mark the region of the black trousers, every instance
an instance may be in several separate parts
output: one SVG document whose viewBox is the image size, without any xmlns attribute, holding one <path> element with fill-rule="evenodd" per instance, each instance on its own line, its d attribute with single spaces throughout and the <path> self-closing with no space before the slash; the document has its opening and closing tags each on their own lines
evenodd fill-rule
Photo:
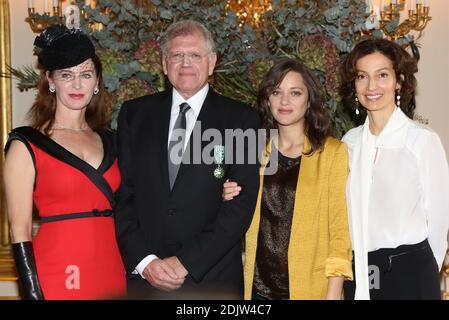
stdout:
<svg viewBox="0 0 449 320">
<path fill-rule="evenodd" d="M 431 248 L 427 239 L 420 243 L 412 245 L 402 245 L 396 248 L 381 249 L 368 253 L 370 297 L 371 300 L 441 300 L 439 273 L 438 267 Z M 356 282 L 353 262 L 354 281 L 345 281 L 344 286 L 344 294 L 345 300 L 353 300 L 355 292 Z"/>
</svg>

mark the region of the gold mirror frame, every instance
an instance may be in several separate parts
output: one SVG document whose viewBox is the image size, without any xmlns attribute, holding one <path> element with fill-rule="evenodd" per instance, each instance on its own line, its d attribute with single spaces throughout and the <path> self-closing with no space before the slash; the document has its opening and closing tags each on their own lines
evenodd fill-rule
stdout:
<svg viewBox="0 0 449 320">
<path fill-rule="evenodd" d="M 2 169 L 4 160 L 3 149 L 7 139 L 8 133 L 11 129 L 11 79 L 2 77 L 0 77 L 0 140 L 1 144 L 0 161 L 0 168 Z M 9 4 L 8 0 L 0 0 L 0 73 L 5 73 L 7 70 L 7 65 L 10 65 L 10 49 L 10 17 Z M 5 198 L 3 187 L 3 170 L 0 171 L 0 267 L 2 272 L 5 265 L 9 266 L 11 260 L 9 230 Z"/>
</svg>

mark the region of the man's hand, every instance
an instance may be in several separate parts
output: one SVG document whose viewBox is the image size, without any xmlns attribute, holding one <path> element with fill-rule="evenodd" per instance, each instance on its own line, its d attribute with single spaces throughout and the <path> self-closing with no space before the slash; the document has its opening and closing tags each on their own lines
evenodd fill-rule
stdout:
<svg viewBox="0 0 449 320">
<path fill-rule="evenodd" d="M 170 264 L 165 261 L 161 259 L 155 259 L 149 263 L 144 270 L 143 274 L 146 280 L 154 287 L 164 291 L 173 291 L 179 289 L 182 285 L 184 283 L 185 277 L 179 277 L 176 273 L 174 269 Z"/>
<path fill-rule="evenodd" d="M 179 278 L 185 278 L 188 274 L 188 272 L 176 256 L 172 256 L 164 259 L 164 261 L 168 263 L 173 269 L 178 277 Z"/>
<path fill-rule="evenodd" d="M 242 190 L 241 186 L 238 185 L 237 182 L 230 182 L 229 179 L 223 184 L 223 188 L 222 197 L 223 201 L 227 201 L 231 200 L 239 195 L 241 190 Z"/>
</svg>

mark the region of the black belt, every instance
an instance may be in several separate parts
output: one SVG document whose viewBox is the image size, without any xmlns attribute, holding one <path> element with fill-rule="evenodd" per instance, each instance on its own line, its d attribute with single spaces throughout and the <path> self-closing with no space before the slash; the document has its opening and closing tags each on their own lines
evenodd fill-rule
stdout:
<svg viewBox="0 0 449 320">
<path fill-rule="evenodd" d="M 427 239 L 426 239 L 421 242 L 416 244 L 406 245 L 401 245 L 396 248 L 381 248 L 374 251 L 368 252 L 368 257 L 369 261 L 376 261 L 376 265 L 377 264 L 381 265 L 383 269 L 387 272 L 391 272 L 393 265 L 393 259 L 397 257 L 406 255 L 414 253 L 425 250 L 429 250 L 431 252 L 431 248 L 429 243 Z"/>
<path fill-rule="evenodd" d="M 94 217 L 112 217 L 114 212 L 111 210 L 103 210 L 101 211 L 97 209 L 93 209 L 92 211 L 88 212 L 83 212 L 71 213 L 53 216 L 45 217 L 43 217 L 39 220 L 43 223 L 59 221 L 73 219 L 81 218 Z"/>
</svg>

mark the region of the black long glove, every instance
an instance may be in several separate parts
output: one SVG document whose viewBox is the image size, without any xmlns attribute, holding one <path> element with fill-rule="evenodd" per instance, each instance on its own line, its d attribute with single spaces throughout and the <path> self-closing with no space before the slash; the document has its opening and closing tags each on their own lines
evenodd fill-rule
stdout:
<svg viewBox="0 0 449 320">
<path fill-rule="evenodd" d="M 33 248 L 31 240 L 30 241 L 17 243 L 12 244 L 12 248 L 16 265 L 16 267 L 19 277 L 19 282 L 21 290 L 21 295 L 24 300 L 45 300 L 42 292 L 37 274 Z"/>
</svg>

